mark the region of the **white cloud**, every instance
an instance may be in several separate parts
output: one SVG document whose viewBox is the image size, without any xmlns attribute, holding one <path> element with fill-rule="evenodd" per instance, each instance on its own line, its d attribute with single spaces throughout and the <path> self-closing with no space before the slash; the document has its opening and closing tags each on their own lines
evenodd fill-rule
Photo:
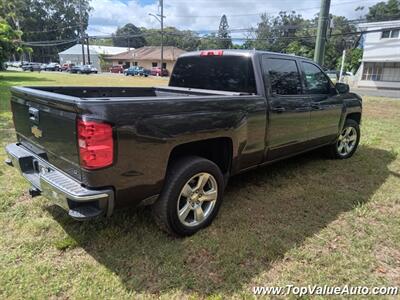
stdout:
<svg viewBox="0 0 400 300">
<path fill-rule="evenodd" d="M 308 18 L 313 17 L 319 10 L 320 0 L 309 0 L 307 1 L 295 0 L 204 0 L 164 0 L 165 9 L 163 13 L 167 16 L 165 20 L 165 26 L 174 26 L 180 29 L 189 29 L 198 31 L 211 30 L 217 30 L 221 14 L 226 14 L 231 29 L 246 28 L 256 25 L 259 20 L 259 14 L 265 12 L 272 14 L 277 14 L 280 10 L 284 10 L 288 11 L 293 10 Z M 158 1 L 155 1 L 151 4 L 142 4 L 137 0 L 92 0 L 91 4 L 95 10 L 91 13 L 88 31 L 90 35 L 94 35 L 109 34 L 115 31 L 118 26 L 122 26 L 129 22 L 139 27 L 159 28 L 159 23 L 147 13 L 158 13 Z M 379 1 L 377 0 L 365 0 L 361 1 L 343 0 L 332 0 L 331 13 L 339 15 L 343 15 L 349 18 L 355 18 L 360 16 L 353 10 L 358 6 L 362 5 L 367 7 Z M 214 17 L 198 17 L 200 16 L 216 16 Z"/>
</svg>

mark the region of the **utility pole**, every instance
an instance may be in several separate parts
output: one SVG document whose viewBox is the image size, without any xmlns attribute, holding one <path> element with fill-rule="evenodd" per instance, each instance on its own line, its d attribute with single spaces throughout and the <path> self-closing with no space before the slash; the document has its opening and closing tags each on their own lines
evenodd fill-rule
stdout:
<svg viewBox="0 0 400 300">
<path fill-rule="evenodd" d="M 342 82 L 343 78 L 343 73 L 345 60 L 346 54 L 346 50 L 343 50 L 341 63 L 340 74 L 339 78 L 339 82 Z"/>
<path fill-rule="evenodd" d="M 84 42 L 83 24 L 82 11 L 82 0 L 80 0 L 79 3 L 79 13 L 80 31 L 80 40 L 82 48 L 82 59 L 83 65 L 87 64 L 85 62 Z"/>
<path fill-rule="evenodd" d="M 90 36 L 86 35 L 87 43 L 87 48 L 88 62 L 89 66 L 91 63 L 90 57 L 89 42 L 89 37 Z"/>
<path fill-rule="evenodd" d="M 153 17 L 158 21 L 160 22 L 161 28 L 161 71 L 160 75 L 163 76 L 163 65 L 164 57 L 163 59 L 164 45 L 164 25 L 163 21 L 165 17 L 163 13 L 163 0 L 159 0 L 160 12 L 161 13 L 156 15 L 156 14 L 151 13 L 147 14 Z"/>
<path fill-rule="evenodd" d="M 164 37 L 163 18 L 164 20 L 163 9 L 163 0 L 160 0 L 160 7 L 161 17 L 160 15 L 161 21 L 161 74 L 160 74 L 162 78 L 163 74 L 163 48 L 164 40 L 163 42 Z"/>
<path fill-rule="evenodd" d="M 317 35 L 315 49 L 314 57 L 314 61 L 321 65 L 322 65 L 324 61 L 325 47 L 326 38 L 328 25 L 329 21 L 329 13 L 331 1 L 329 0 L 321 0 L 321 3 L 319 17 Z"/>
</svg>

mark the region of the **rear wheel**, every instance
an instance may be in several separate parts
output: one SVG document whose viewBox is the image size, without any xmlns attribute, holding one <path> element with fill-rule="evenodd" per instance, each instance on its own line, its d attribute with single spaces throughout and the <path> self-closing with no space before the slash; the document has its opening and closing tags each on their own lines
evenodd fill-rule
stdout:
<svg viewBox="0 0 400 300">
<path fill-rule="evenodd" d="M 153 213 L 156 220 L 162 229 L 172 234 L 180 236 L 186 236 L 191 235 L 210 224 L 217 214 L 222 201 L 222 197 L 224 186 L 223 176 L 218 166 L 211 161 L 200 157 L 191 156 L 184 158 L 172 163 L 168 173 L 164 188 L 158 200 L 153 206 Z"/>
<path fill-rule="evenodd" d="M 359 143 L 360 137 L 360 131 L 359 124 L 355 121 L 351 119 L 347 119 L 339 136 L 335 143 L 329 146 L 328 152 L 331 157 L 337 159 L 345 159 L 350 157 L 354 154 L 357 149 Z"/>
</svg>

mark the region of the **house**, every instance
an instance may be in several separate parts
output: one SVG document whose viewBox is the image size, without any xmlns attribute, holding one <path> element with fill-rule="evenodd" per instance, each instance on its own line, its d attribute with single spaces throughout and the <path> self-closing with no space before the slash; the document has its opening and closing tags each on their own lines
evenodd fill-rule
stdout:
<svg viewBox="0 0 400 300">
<path fill-rule="evenodd" d="M 125 52 L 129 49 L 125 47 L 98 46 L 96 45 L 89 45 L 90 59 L 90 63 L 99 70 L 101 70 L 100 61 L 100 55 L 114 55 Z M 79 65 L 83 63 L 82 52 L 82 44 L 77 44 L 59 53 L 59 58 L 60 64 L 69 63 L 73 63 Z M 87 46 L 84 44 L 85 62 L 88 63 L 87 56 Z"/>
<path fill-rule="evenodd" d="M 114 55 L 109 55 L 105 56 L 105 61 L 109 62 L 112 65 L 122 65 L 126 68 L 133 66 L 140 66 L 150 70 L 153 67 L 160 67 L 161 61 L 161 46 L 146 46 L 143 47 L 127 51 L 126 52 Z M 171 46 L 163 46 L 163 67 L 168 70 L 170 74 L 178 57 L 187 51 Z"/>
<path fill-rule="evenodd" d="M 387 89 L 400 89 L 400 20 L 390 21 L 367 23 L 363 23 L 358 26 L 361 31 L 373 31 L 364 34 L 364 40 L 363 45 L 364 51 L 361 65 L 357 73 L 357 87 L 362 88 Z"/>
</svg>

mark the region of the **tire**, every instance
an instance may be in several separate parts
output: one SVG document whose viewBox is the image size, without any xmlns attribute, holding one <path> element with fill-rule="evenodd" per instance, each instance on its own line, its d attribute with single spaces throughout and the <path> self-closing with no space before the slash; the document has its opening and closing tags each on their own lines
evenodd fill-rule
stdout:
<svg viewBox="0 0 400 300">
<path fill-rule="evenodd" d="M 217 214 L 223 199 L 224 181 L 222 173 L 218 166 L 210 160 L 195 156 L 188 156 L 173 162 L 169 168 L 163 190 L 158 200 L 152 207 L 153 215 L 157 224 L 165 231 L 170 234 L 183 237 L 192 235 L 201 229 L 209 226 Z M 199 193 L 196 192 L 196 187 L 201 186 L 200 182 L 204 182 L 204 187 L 198 189 Z M 181 217 L 178 216 L 178 210 L 182 213 Z M 192 196 L 186 197 L 185 193 Z"/>
<path fill-rule="evenodd" d="M 359 124 L 355 121 L 351 119 L 346 119 L 345 123 L 337 140 L 332 145 L 328 146 L 327 153 L 330 158 L 337 159 L 345 159 L 350 158 L 354 154 L 357 149 L 359 143 L 360 137 L 360 129 Z"/>
</svg>

